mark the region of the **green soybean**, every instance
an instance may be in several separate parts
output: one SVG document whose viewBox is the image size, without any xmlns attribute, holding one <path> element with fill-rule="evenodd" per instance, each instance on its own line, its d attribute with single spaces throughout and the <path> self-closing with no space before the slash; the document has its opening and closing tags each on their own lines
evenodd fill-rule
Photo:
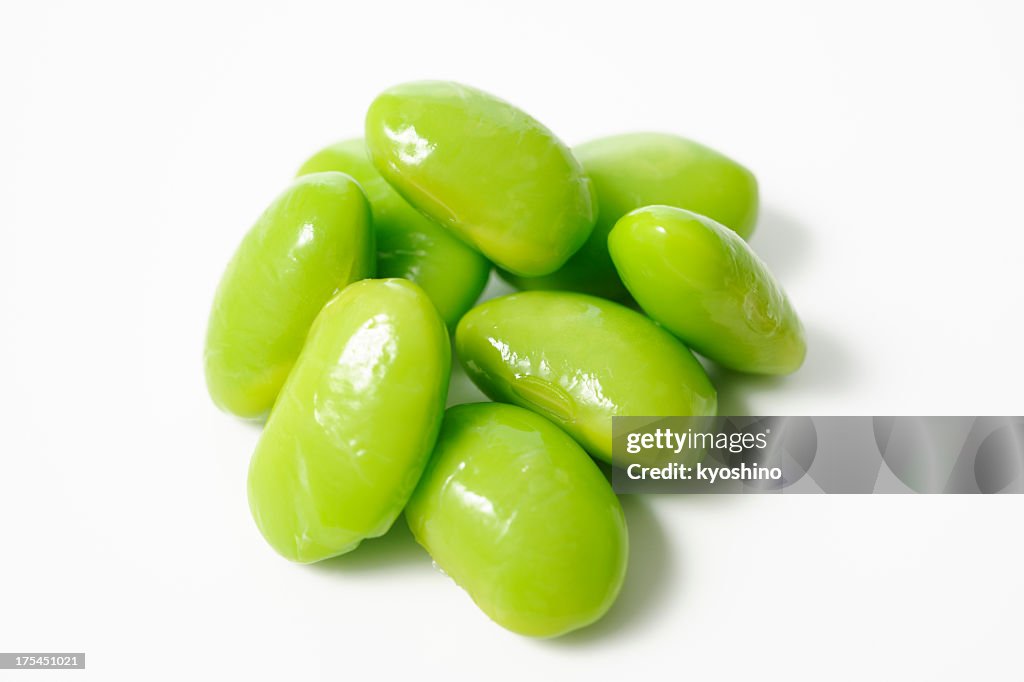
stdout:
<svg viewBox="0 0 1024 682">
<path fill-rule="evenodd" d="M 410 204 L 479 250 L 492 261 L 511 272 L 526 276 L 541 276 L 557 269 L 584 244 L 592 230 L 597 212 L 588 179 L 568 148 L 543 125 L 512 105 L 477 89 L 451 82 L 427 81 L 395 86 L 374 99 L 366 118 L 366 141 L 374 164 L 383 176 Z"/>
<path fill-rule="evenodd" d="M 386 182 L 370 161 L 362 138 L 343 141 L 322 149 L 307 160 L 299 170 L 299 175 L 332 170 L 347 173 L 360 183 L 371 204 L 377 251 L 377 276 L 384 278 L 405 278 L 414 281 L 426 291 L 450 329 L 475 302 L 486 285 L 492 265 L 480 254 L 443 228 L 415 210 Z"/>
<path fill-rule="evenodd" d="M 573 440 L 546 419 L 516 406 L 487 403 L 458 406 L 448 409 L 434 455 L 406 510 L 406 519 L 417 541 L 491 619 L 509 630 L 528 636 L 553 637 L 587 625 L 600 618 L 614 602 L 624 578 L 628 551 L 627 531 L 621 506 L 601 472 Z"/>
<path fill-rule="evenodd" d="M 612 416 L 715 415 L 717 404 L 716 393 L 701 365 L 683 344 L 640 313 L 605 299 L 575 293 L 537 291 L 518 293 L 488 301 L 468 312 L 456 329 L 456 352 L 471 379 L 491 399 L 516 404 L 539 412 L 561 426 L 595 457 L 612 462 Z"/>
<path fill-rule="evenodd" d="M 806 351 L 803 327 L 786 295 L 761 260 L 737 234 L 706 217 L 674 207 L 654 206 L 633 211 L 618 222 L 609 236 L 610 253 L 620 276 L 637 303 L 653 318 L 702 355 L 726 367 L 740 371 L 763 374 L 787 374 L 801 367 Z"/>
<path fill-rule="evenodd" d="M 350 285 L 327 304 L 314 323 L 307 342 L 270 415 L 250 464 L 248 488 L 250 508 L 260 531 L 274 549 L 289 560 L 308 563 L 351 551 L 364 539 L 379 536 L 389 529 L 414 489 L 435 442 L 443 412 L 450 371 L 450 344 L 445 326 L 423 290 L 407 279 L 367 280 Z"/>
<path fill-rule="evenodd" d="M 361 188 L 352 178 L 339 172 L 310 174 L 294 181 L 266 210 L 244 238 L 222 276 L 210 314 L 205 349 L 205 370 L 208 390 L 215 403 L 224 410 L 243 417 L 263 417 L 271 407 L 301 349 L 312 321 L 326 302 L 341 288 L 353 281 L 372 276 L 374 268 L 374 243 L 369 205 Z"/>
<path fill-rule="evenodd" d="M 599 208 L 595 229 L 583 247 L 559 270 L 547 276 L 531 278 L 500 271 L 502 277 L 520 289 L 570 290 L 596 295 L 623 302 L 629 301 L 630 296 L 617 274 L 608 252 L 607 238 L 616 221 L 630 211 L 648 205 L 669 205 L 687 209 L 710 217 L 747 239 L 753 231 L 758 213 L 758 186 L 755 176 L 743 166 L 714 150 L 695 142 L 675 135 L 656 133 L 632 133 L 602 138 L 575 147 L 573 151 L 592 182 Z"/>
</svg>

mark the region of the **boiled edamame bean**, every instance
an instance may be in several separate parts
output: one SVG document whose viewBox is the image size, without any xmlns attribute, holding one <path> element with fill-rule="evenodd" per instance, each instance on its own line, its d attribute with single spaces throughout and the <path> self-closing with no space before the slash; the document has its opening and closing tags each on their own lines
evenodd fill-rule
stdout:
<svg viewBox="0 0 1024 682">
<path fill-rule="evenodd" d="M 520 289 L 569 290 L 592 294 L 619 301 L 628 301 L 630 297 L 618 276 L 608 253 L 607 238 L 616 221 L 630 211 L 648 205 L 669 205 L 687 209 L 707 216 L 730 228 L 745 239 L 753 232 L 758 212 L 758 186 L 755 176 L 740 164 L 705 146 L 675 135 L 655 133 L 632 133 L 598 139 L 575 147 L 573 151 L 593 184 L 599 207 L 597 224 L 588 241 L 558 271 L 543 277 L 529 278 L 501 272 L 502 277 Z"/>
<path fill-rule="evenodd" d="M 609 237 L 610 254 L 624 283 L 639 304 L 652 317 L 702 355 L 732 369 L 760 374 L 785 374 L 795 371 L 803 362 L 806 350 L 803 328 L 786 295 L 760 259 L 738 235 L 708 218 L 676 207 L 654 206 L 631 211 L 616 224 Z"/>
<path fill-rule="evenodd" d="M 474 88 L 450 82 L 429 81 L 403 84 L 383 92 L 371 105 L 366 118 L 366 140 L 373 162 L 382 175 L 409 203 L 468 242 L 501 267 L 518 274 L 530 276 L 545 275 L 557 269 L 582 246 L 593 228 L 596 210 L 588 179 L 567 147 L 539 122 L 506 102 Z"/>
<path fill-rule="evenodd" d="M 518 407 L 492 403 L 453 406 L 447 412 L 434 454 L 406 510 L 406 519 L 417 541 L 428 550 L 437 565 L 458 583 L 490 618 L 509 630 L 529 636 L 552 637 L 587 625 L 601 617 L 615 600 L 623 580 L 627 561 L 627 532 L 621 507 L 604 476 L 573 440 L 544 418 Z"/>
<path fill-rule="evenodd" d="M 612 416 L 715 415 L 717 405 L 716 392 L 699 363 L 684 345 L 643 315 L 605 299 L 567 292 L 534 291 L 509 295 L 483 303 L 465 315 L 456 330 L 456 352 L 471 378 L 486 395 L 497 401 L 513 403 L 537 411 L 561 426 L 594 456 L 612 462 Z"/>
<path fill-rule="evenodd" d="M 218 407 L 242 417 L 260 417 L 269 410 L 302 347 L 312 321 L 332 295 L 351 282 L 373 275 L 374 247 L 370 209 L 363 191 L 351 177 L 337 172 L 311 174 L 298 179 L 274 201 L 245 236 L 222 277 L 210 314 L 205 353 L 205 370 L 209 393 Z"/>
<path fill-rule="evenodd" d="M 334 144 L 321 150 L 306 161 L 300 169 L 299 175 L 332 170 L 347 173 L 360 183 L 371 204 L 377 251 L 377 276 L 383 278 L 407 278 L 420 285 L 437 307 L 450 330 L 479 297 L 487 283 L 491 265 L 484 257 L 459 239 L 414 209 L 398 195 L 370 163 L 363 139 L 353 139 Z"/>
<path fill-rule="evenodd" d="M 290 560 L 307 563 L 351 551 L 364 539 L 386 533 L 412 493 L 435 442 L 443 412 L 450 371 L 450 346 L 446 328 L 426 294 L 415 284 L 404 279 L 364 280 L 348 286 L 325 306 L 310 331 L 309 338 L 270 415 L 251 462 L 248 486 L 250 508 L 260 531 L 275 550 Z"/>
</svg>

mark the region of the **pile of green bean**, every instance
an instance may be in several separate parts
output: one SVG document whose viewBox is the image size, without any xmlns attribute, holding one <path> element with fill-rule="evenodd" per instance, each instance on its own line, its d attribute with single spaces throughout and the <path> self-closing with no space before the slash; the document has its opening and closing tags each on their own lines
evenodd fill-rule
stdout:
<svg viewBox="0 0 1024 682">
<path fill-rule="evenodd" d="M 597 621 L 613 603 L 625 577 L 629 541 L 622 508 L 595 459 L 611 462 L 612 415 L 715 415 L 717 392 L 692 350 L 727 369 L 781 375 L 798 369 L 806 355 L 803 329 L 785 294 L 746 242 L 758 216 L 758 183 L 746 168 L 706 147 L 671 134 L 638 133 L 599 139 L 571 150 L 538 121 L 506 102 L 474 88 L 449 82 L 415 82 L 391 88 L 375 99 L 367 112 L 364 138 L 339 142 L 313 155 L 247 233 L 224 273 L 213 303 L 205 349 L 206 382 L 215 404 L 234 415 L 267 420 L 249 468 L 248 494 L 252 515 L 270 546 L 290 560 L 307 564 L 352 551 L 364 540 L 385 534 L 403 511 L 415 538 L 492 620 L 515 632 L 538 637 L 556 636 Z M 495 402 L 445 407 L 452 362 L 451 330 L 455 353 L 473 382 Z M 519 292 L 476 305 L 493 268 Z"/>
</svg>

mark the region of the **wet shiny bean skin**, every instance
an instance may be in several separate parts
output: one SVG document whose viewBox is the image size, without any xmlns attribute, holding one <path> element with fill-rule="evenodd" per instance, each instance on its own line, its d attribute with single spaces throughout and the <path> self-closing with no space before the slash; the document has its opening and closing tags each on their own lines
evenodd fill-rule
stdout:
<svg viewBox="0 0 1024 682">
<path fill-rule="evenodd" d="M 753 232 L 759 209 L 758 183 L 754 175 L 740 164 L 714 150 L 691 140 L 674 135 L 659 133 L 630 133 L 597 139 L 574 147 L 573 151 L 592 183 L 599 207 L 597 224 L 584 246 L 557 271 L 546 276 L 534 278 L 523 277 L 500 271 L 501 276 L 519 289 L 570 290 L 599 296 L 622 302 L 631 302 L 631 297 L 617 274 L 608 251 L 607 238 L 616 221 L 628 212 L 647 205 L 669 205 L 687 209 L 708 216 L 733 230 L 746 240 Z"/>
<path fill-rule="evenodd" d="M 806 352 L 804 329 L 787 296 L 761 260 L 737 234 L 706 217 L 674 207 L 654 206 L 636 210 L 619 220 L 609 236 L 609 249 L 621 278 L 639 305 L 652 317 L 697 352 L 726 367 L 743 372 L 774 375 L 791 373 L 802 365 Z"/>
<path fill-rule="evenodd" d="M 417 541 L 427 549 L 439 567 L 467 591 L 477 605 L 494 621 L 513 632 L 536 637 L 553 637 L 592 623 L 604 614 L 616 598 L 626 571 L 628 539 L 623 511 L 607 480 L 588 456 L 570 437 L 541 416 L 512 405 L 484 403 L 455 406 L 447 411 L 434 455 L 404 514 Z"/>
<path fill-rule="evenodd" d="M 483 91 L 453 82 L 425 81 L 394 86 L 377 97 L 368 110 L 365 135 L 371 158 L 383 177 L 413 206 L 479 250 L 494 263 L 521 276 L 539 276 L 555 271 L 585 243 L 593 228 L 597 211 L 589 180 L 568 148 L 549 130 L 518 108 Z"/>
<path fill-rule="evenodd" d="M 431 453 L 442 418 L 450 373 L 450 344 L 445 326 L 423 289 L 405 279 L 366 280 L 350 285 L 327 304 L 310 330 L 309 338 L 270 415 L 250 463 L 248 488 L 250 508 L 258 527 L 274 549 L 290 560 L 307 563 L 352 551 L 362 540 L 386 533 L 407 502 Z"/>
<path fill-rule="evenodd" d="M 309 327 L 325 303 L 345 285 L 373 275 L 375 263 L 370 208 L 362 189 L 350 176 L 335 172 L 307 175 L 296 180 L 271 204 L 245 236 L 221 278 L 209 318 L 204 357 L 207 386 L 212 399 L 222 409 L 241 417 L 256 418 L 266 416 L 304 343 Z"/>
<path fill-rule="evenodd" d="M 643 315 L 606 299 L 567 292 L 534 291 L 517 293 L 488 301 L 468 312 L 456 330 L 456 354 L 474 383 L 493 400 L 515 404 L 537 411 L 561 426 L 594 456 L 611 463 L 612 416 L 714 415 L 717 409 L 717 395 L 701 365 L 683 344 Z"/>
<path fill-rule="evenodd" d="M 359 182 L 371 204 L 377 252 L 377 277 L 410 279 L 420 285 L 428 294 L 451 329 L 479 297 L 487 283 L 491 265 L 483 256 L 443 228 L 414 209 L 389 185 L 371 163 L 363 140 L 359 138 L 342 141 L 324 148 L 308 159 L 299 170 L 299 175 L 332 170 L 347 173 Z"/>
</svg>

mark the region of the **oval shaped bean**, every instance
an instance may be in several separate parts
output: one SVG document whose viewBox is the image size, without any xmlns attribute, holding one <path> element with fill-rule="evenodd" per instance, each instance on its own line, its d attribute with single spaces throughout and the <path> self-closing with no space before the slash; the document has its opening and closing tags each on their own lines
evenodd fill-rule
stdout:
<svg viewBox="0 0 1024 682">
<path fill-rule="evenodd" d="M 547 420 L 522 408 L 494 403 L 459 405 L 448 409 L 435 452 L 405 512 L 408 524 L 418 542 L 492 620 L 515 633 L 538 637 L 554 637 L 599 620 L 616 598 L 625 574 L 628 549 L 627 531 L 621 505 L 601 472 L 573 440 Z"/>
<path fill-rule="evenodd" d="M 346 174 L 333 172 L 315 174 L 296 179 L 266 210 L 244 238 L 222 276 L 210 314 L 205 349 L 205 373 L 210 396 L 221 409 L 243 417 L 262 417 L 270 409 L 304 343 L 309 327 L 325 303 L 348 283 L 372 276 L 374 269 L 374 245 L 369 204 L 360 186 Z"/>
<path fill-rule="evenodd" d="M 514 294 L 488 301 L 468 312 L 456 330 L 456 352 L 472 381 L 493 400 L 512 403 L 537 411 L 561 426 L 595 457 L 612 462 L 612 416 L 714 415 L 717 407 L 716 392 L 698 361 L 683 344 L 643 315 L 605 299 L 572 293 L 537 291 Z"/>
<path fill-rule="evenodd" d="M 785 293 L 759 258 L 738 235 L 710 219 L 685 210 L 662 206 L 638 209 L 619 220 L 609 236 L 610 253 L 623 281 L 640 306 L 653 318 L 702 355 L 734 370 L 761 374 L 787 374 L 801 367 L 806 351 L 803 328 Z"/>
<path fill-rule="evenodd" d="M 573 151 L 592 183 L 599 207 L 597 223 L 589 239 L 558 271 L 544 277 L 530 278 L 499 272 L 508 282 L 521 289 L 569 290 L 600 296 L 622 302 L 630 302 L 630 296 L 617 274 L 608 251 L 607 238 L 616 221 L 630 211 L 647 205 L 666 205 L 684 208 L 709 217 L 731 229 L 745 239 L 754 231 L 759 203 L 758 186 L 755 176 L 746 168 L 718 152 L 693 141 L 673 135 L 657 133 L 632 133 L 602 138 L 575 147 Z"/>
<path fill-rule="evenodd" d="M 374 164 L 383 176 L 410 204 L 478 249 L 493 262 L 516 274 L 536 276 L 553 272 L 581 247 L 593 228 L 596 210 L 588 179 L 567 147 L 538 121 L 508 103 L 479 90 L 452 82 L 427 81 L 400 85 L 387 90 L 373 101 L 366 118 L 366 140 Z"/>
<path fill-rule="evenodd" d="M 248 486 L 250 509 L 261 532 L 275 550 L 290 560 L 308 563 L 351 551 L 363 540 L 387 532 L 414 489 L 435 442 L 443 412 L 450 371 L 450 344 L 445 326 L 424 291 L 407 279 L 367 280 L 350 285 L 326 305 L 310 331 L 309 338 L 270 415 L 250 464 Z"/>
<path fill-rule="evenodd" d="M 377 251 L 377 276 L 383 278 L 407 278 L 419 284 L 432 300 L 450 329 L 475 302 L 485 288 L 492 265 L 480 254 L 443 228 L 416 211 L 389 185 L 371 163 L 363 140 L 359 138 L 340 142 L 322 149 L 307 160 L 299 170 L 299 175 L 331 170 L 347 173 L 359 182 L 371 204 Z"/>
</svg>

